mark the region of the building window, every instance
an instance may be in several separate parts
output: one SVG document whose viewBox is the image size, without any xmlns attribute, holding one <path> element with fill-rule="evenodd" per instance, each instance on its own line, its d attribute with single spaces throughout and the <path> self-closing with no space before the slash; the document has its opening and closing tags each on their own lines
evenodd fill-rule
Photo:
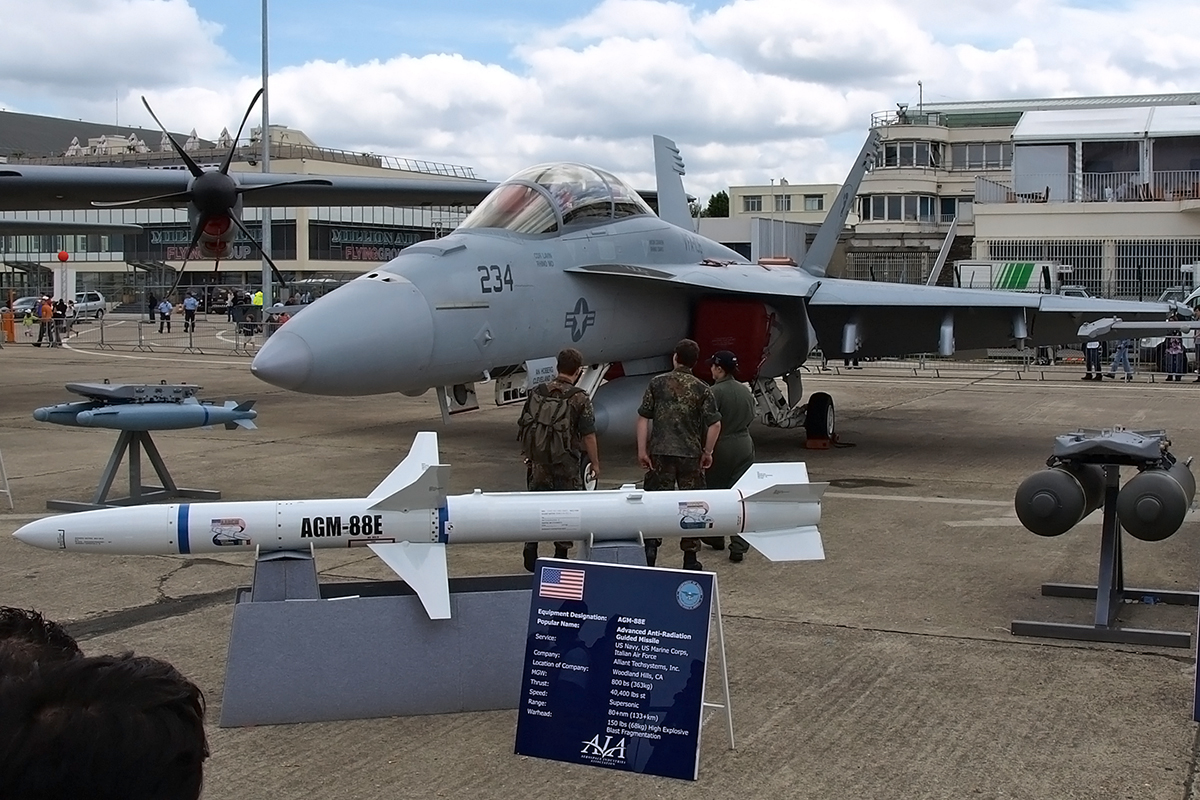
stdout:
<svg viewBox="0 0 1200 800">
<path fill-rule="evenodd" d="M 784 212 L 791 211 L 791 205 L 792 195 L 774 195 L 774 210 L 778 212 Z"/>
<path fill-rule="evenodd" d="M 940 160 L 938 156 L 941 144 L 923 141 L 899 141 L 897 142 L 886 142 L 883 149 L 884 153 L 883 167 L 937 167 Z"/>
<path fill-rule="evenodd" d="M 939 199 L 931 195 L 874 195 L 861 197 L 859 205 L 861 221 L 909 221 L 936 222 Z"/>
<path fill-rule="evenodd" d="M 978 169 L 1007 169 L 1011 167 L 1012 161 L 1012 144 L 1008 142 L 972 142 L 970 143 L 956 143 L 951 146 L 951 169 L 957 170 Z"/>
<path fill-rule="evenodd" d="M 804 195 L 804 211 L 820 211 L 824 209 L 824 195 Z"/>
<path fill-rule="evenodd" d="M 748 195 L 743 197 L 743 212 L 762 212 L 762 195 Z"/>
</svg>

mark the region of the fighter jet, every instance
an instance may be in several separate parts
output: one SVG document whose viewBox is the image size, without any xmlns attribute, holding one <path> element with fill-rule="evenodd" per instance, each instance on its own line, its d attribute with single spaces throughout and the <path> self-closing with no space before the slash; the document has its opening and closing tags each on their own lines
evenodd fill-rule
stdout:
<svg viewBox="0 0 1200 800">
<path fill-rule="evenodd" d="M 269 339 L 253 361 L 252 372 L 264 381 L 296 391 L 330 396 L 396 392 L 417 396 L 435 387 L 444 415 L 480 381 L 495 377 L 511 388 L 535 371 L 530 365 L 574 345 L 597 367 L 585 380 L 594 394 L 598 433 L 632 432 L 635 409 L 652 374 L 669 369 L 668 353 L 685 335 L 699 341 L 702 354 L 733 349 L 758 400 L 761 420 L 773 426 L 805 428 L 809 438 L 829 438 L 834 432 L 834 401 L 821 391 L 802 403 L 802 367 L 818 344 L 826 356 L 854 353 L 866 357 L 1031 344 L 1058 344 L 1076 339 L 1081 323 L 1098 318 L 1163 319 L 1166 305 L 1050 295 L 870 282 L 828 277 L 827 266 L 862 177 L 873 162 L 878 135 L 871 133 L 818 234 L 800 265 L 774 258 L 757 264 L 694 232 L 682 183 L 683 166 L 673 142 L 655 136 L 659 216 L 632 189 L 609 171 L 576 163 L 541 164 L 521 171 L 497 187 L 449 236 L 411 245 L 392 260 L 322 298 Z"/>
</svg>

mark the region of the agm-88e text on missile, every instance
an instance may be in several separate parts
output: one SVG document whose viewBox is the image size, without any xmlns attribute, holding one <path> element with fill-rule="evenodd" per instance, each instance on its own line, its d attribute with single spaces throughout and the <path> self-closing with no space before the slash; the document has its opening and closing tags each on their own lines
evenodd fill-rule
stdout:
<svg viewBox="0 0 1200 800">
<path fill-rule="evenodd" d="M 345 534 L 353 536 L 375 536 L 383 534 L 382 515 L 352 515 L 347 518 L 344 526 L 341 516 L 315 517 L 302 517 L 300 538 L 312 538 L 337 537 Z"/>
</svg>

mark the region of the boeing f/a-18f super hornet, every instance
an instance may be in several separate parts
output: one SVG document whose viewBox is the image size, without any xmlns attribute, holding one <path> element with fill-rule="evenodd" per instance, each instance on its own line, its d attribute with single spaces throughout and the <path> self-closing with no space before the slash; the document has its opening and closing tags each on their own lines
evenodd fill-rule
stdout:
<svg viewBox="0 0 1200 800">
<path fill-rule="evenodd" d="M 534 166 L 501 183 L 450 236 L 409 246 L 398 257 L 325 296 L 273 335 L 256 356 L 251 370 L 264 381 L 296 391 L 332 396 L 396 392 L 417 395 L 435 387 L 444 413 L 478 381 L 497 377 L 497 399 L 520 395 L 512 390 L 561 348 L 574 345 L 601 368 L 590 376 L 599 432 L 633 430 L 632 419 L 650 375 L 670 367 L 664 357 L 682 336 L 697 339 L 703 352 L 734 350 L 757 397 L 763 422 L 781 427 L 806 427 L 809 436 L 827 437 L 834 431 L 833 403 L 824 392 L 801 404 L 801 367 L 818 342 L 825 355 L 877 356 L 1029 344 L 1052 344 L 1075 340 L 1081 323 L 1098 318 L 1163 319 L 1166 305 L 1037 294 L 859 281 L 827 277 L 826 267 L 860 181 L 873 160 L 877 139 L 871 134 L 803 263 L 754 263 L 693 231 L 681 180 L 682 164 L 671 141 L 655 136 L 659 217 L 624 182 L 602 169 L 571 163 Z M 784 378 L 786 398 L 775 379 Z"/>
</svg>

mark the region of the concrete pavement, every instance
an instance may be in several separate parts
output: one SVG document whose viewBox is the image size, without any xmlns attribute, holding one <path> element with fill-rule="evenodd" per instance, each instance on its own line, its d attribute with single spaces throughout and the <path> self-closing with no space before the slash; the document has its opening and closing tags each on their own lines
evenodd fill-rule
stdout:
<svg viewBox="0 0 1200 800">
<path fill-rule="evenodd" d="M 1092 606 L 1086 601 L 1040 597 L 1042 581 L 1095 582 L 1099 516 L 1057 539 L 1039 539 L 1016 524 L 1010 500 L 1020 479 L 1043 466 L 1054 436 L 1080 425 L 1167 429 L 1179 456 L 1200 454 L 1200 386 L 1017 380 L 968 371 L 935 379 L 894 374 L 870 363 L 852 374 L 814 376 L 806 388 L 833 394 L 845 448 L 803 451 L 794 432 L 754 429 L 760 460 L 806 460 L 814 480 L 831 481 L 822 525 L 828 557 L 824 563 L 772 564 L 753 552 L 738 566 L 706 548 L 701 560 L 720 577 L 738 749 L 730 752 L 719 717 L 706 726 L 697 785 L 514 757 L 515 711 L 210 731 L 213 754 L 206 771 L 206 798 L 528 797 L 1069 798 L 1192 798 L 1197 740 L 1190 709 L 1195 655 L 1189 651 L 1015 638 L 1007 630 L 1013 618 L 1090 622 Z M 34 607 L 67 624 L 88 653 L 131 650 L 168 659 L 205 689 L 213 721 L 219 714 L 233 588 L 250 580 L 249 558 L 100 557 L 33 550 L 7 536 L 52 498 L 89 499 L 117 434 L 36 423 L 32 408 L 73 399 L 62 386 L 68 381 L 198 382 L 204 399 L 257 399 L 259 431 L 167 431 L 154 436 L 179 485 L 221 489 L 226 499 L 360 496 L 391 470 L 420 429 L 438 430 L 453 492 L 521 489 L 525 475 L 515 456 L 515 407 L 495 408 L 482 390 L 483 409 L 442 426 L 433 397 L 316 398 L 284 392 L 254 380 L 245 357 L 97 351 L 82 346 L 52 350 L 10 345 L 0 351 L 0 445 L 18 508 L 0 511 L 0 604 Z M 1129 584 L 1190 591 L 1197 587 L 1197 525 L 1191 518 L 1176 536 L 1155 545 L 1124 538 Z M 520 570 L 519 546 L 474 546 L 450 550 L 454 575 L 511 573 Z M 367 552 L 320 551 L 321 580 L 388 578 L 391 572 Z M 1122 619 L 1137 627 L 1194 630 L 1196 609 L 1129 605 Z M 632 453 L 602 453 L 604 486 L 640 479 Z M 677 567 L 681 557 L 669 541 L 659 560 Z"/>
</svg>

